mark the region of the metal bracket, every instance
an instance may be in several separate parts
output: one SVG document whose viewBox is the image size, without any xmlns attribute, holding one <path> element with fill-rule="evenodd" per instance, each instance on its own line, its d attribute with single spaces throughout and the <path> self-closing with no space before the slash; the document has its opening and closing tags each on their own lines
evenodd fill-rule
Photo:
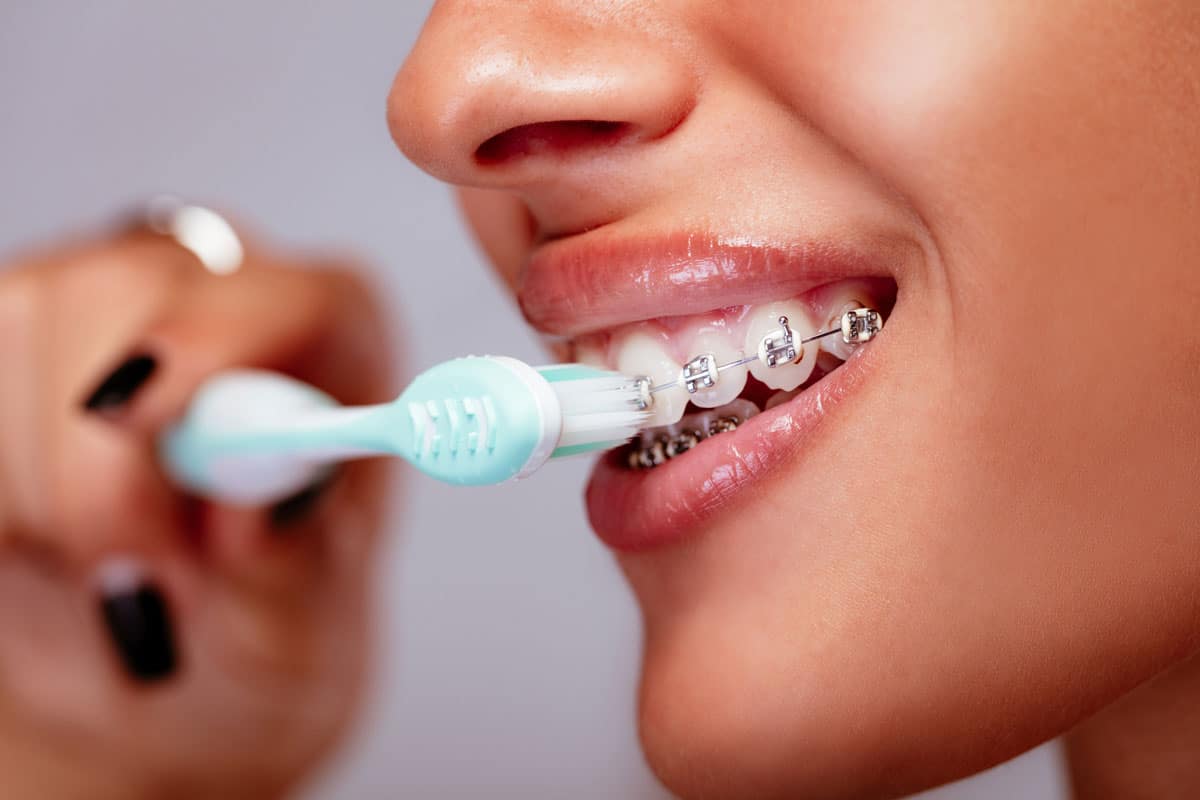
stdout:
<svg viewBox="0 0 1200 800">
<path fill-rule="evenodd" d="M 790 327 L 786 316 L 778 317 L 779 327 L 764 337 L 758 347 L 758 357 L 767 367 L 772 368 L 786 364 L 794 363 L 799 358 L 794 335 Z"/>
<path fill-rule="evenodd" d="M 689 394 L 694 394 L 703 389 L 713 388 L 719 379 L 719 374 L 715 357 L 713 353 L 704 353 L 693 358 L 683 366 L 681 373 L 680 380 Z"/>
<path fill-rule="evenodd" d="M 864 307 L 848 311 L 841 317 L 841 331 L 843 341 L 848 344 L 862 344 L 870 341 L 882 330 L 883 322 L 881 314 L 876 310 Z"/>
</svg>

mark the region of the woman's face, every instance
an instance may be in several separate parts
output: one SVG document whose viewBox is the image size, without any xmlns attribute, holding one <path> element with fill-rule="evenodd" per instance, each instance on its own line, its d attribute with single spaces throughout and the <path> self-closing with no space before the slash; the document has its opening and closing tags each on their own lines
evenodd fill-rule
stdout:
<svg viewBox="0 0 1200 800">
<path fill-rule="evenodd" d="M 1051 737 L 1187 652 L 1197 636 L 1200 333 L 1192 314 L 1200 297 L 1200 18 L 1192 1 L 909 1 L 439 1 L 390 94 L 390 127 L 402 150 L 428 171 L 461 187 L 468 218 L 533 326 L 576 343 L 576 357 L 667 380 L 693 354 L 750 351 L 782 310 L 799 330 L 821 330 L 845 301 L 867 301 L 890 313 L 882 334 L 852 353 L 809 343 L 795 366 L 754 371 L 740 393 L 767 410 L 733 430 L 707 435 L 714 422 L 751 413 L 743 403 L 705 414 L 696 396 L 672 394 L 655 404 L 679 454 L 664 462 L 662 450 L 619 454 L 599 465 L 587 492 L 592 527 L 615 550 L 644 611 L 646 635 L 638 722 L 649 763 L 672 790 L 697 797 L 851 797 L 899 794 L 976 771 Z M 745 379 L 734 369 L 703 402 L 724 403 Z M 701 441 L 684 453 L 680 431 Z"/>
</svg>

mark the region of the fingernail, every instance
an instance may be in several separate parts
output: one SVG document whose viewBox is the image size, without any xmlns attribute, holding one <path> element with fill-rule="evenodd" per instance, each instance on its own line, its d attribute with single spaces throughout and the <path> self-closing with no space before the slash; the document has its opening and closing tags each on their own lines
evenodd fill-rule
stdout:
<svg viewBox="0 0 1200 800">
<path fill-rule="evenodd" d="M 131 677 L 146 684 L 161 681 L 175 672 L 177 663 L 170 613 L 161 591 L 150 582 L 137 562 L 117 558 L 102 565 L 98 574 L 103 619 L 123 664 Z"/>
<path fill-rule="evenodd" d="M 157 360 L 150 355 L 140 354 L 126 360 L 104 379 L 83 404 L 86 410 L 95 412 L 109 410 L 125 405 L 153 374 L 157 367 Z"/>
<path fill-rule="evenodd" d="M 333 472 L 324 476 L 305 489 L 273 505 L 269 511 L 269 519 L 272 526 L 278 529 L 287 529 L 296 525 L 310 516 L 315 510 L 321 498 L 336 480 L 337 473 Z"/>
</svg>

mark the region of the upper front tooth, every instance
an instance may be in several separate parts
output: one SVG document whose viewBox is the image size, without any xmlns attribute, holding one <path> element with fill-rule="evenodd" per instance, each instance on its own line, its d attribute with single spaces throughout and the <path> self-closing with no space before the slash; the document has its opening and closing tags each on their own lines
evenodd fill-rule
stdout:
<svg viewBox="0 0 1200 800">
<path fill-rule="evenodd" d="M 785 316 L 793 333 L 798 356 L 797 362 L 768 367 L 761 359 L 750 363 L 749 372 L 757 379 L 771 388 L 789 391 L 796 388 L 805 382 L 812 372 L 818 351 L 815 341 L 801 346 L 801 340 L 817 333 L 804 305 L 798 301 L 790 300 L 771 303 L 754 308 L 748 317 L 744 347 L 748 353 L 756 353 L 763 338 L 780 328 L 779 317 Z"/>
<path fill-rule="evenodd" d="M 650 418 L 645 424 L 646 428 L 672 424 L 682 417 L 690 396 L 679 381 L 681 366 L 669 353 L 663 337 L 641 329 L 635 329 L 616 343 L 616 366 L 619 371 L 630 376 L 646 376 L 657 387 L 675 382 L 675 386 L 654 392 Z"/>
<path fill-rule="evenodd" d="M 692 403 L 700 407 L 713 408 L 727 404 L 737 398 L 745 386 L 748 370 L 744 364 L 718 371 L 716 384 L 710 388 L 702 388 L 690 397 Z M 689 344 L 689 353 L 708 353 L 713 356 L 717 367 L 741 360 L 743 354 L 725 331 L 709 327 L 702 330 L 694 336 Z"/>
</svg>

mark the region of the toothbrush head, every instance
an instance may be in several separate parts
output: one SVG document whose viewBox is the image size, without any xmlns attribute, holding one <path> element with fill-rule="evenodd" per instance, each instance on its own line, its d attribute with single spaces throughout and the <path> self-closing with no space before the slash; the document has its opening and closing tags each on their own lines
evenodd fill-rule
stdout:
<svg viewBox="0 0 1200 800">
<path fill-rule="evenodd" d="M 609 449 L 624 444 L 637 434 L 649 418 L 649 384 L 645 380 L 577 364 L 569 364 L 541 368 L 537 370 L 555 392 L 563 417 L 561 433 L 552 458 Z"/>
<path fill-rule="evenodd" d="M 417 377 L 394 405 L 404 414 L 405 422 L 397 426 L 396 452 L 426 474 L 449 483 L 465 485 L 486 485 L 526 477 L 551 458 L 616 447 L 632 438 L 647 418 L 641 387 L 635 379 L 577 364 L 536 369 L 516 359 L 490 356 L 459 358 L 436 366 Z"/>
</svg>

